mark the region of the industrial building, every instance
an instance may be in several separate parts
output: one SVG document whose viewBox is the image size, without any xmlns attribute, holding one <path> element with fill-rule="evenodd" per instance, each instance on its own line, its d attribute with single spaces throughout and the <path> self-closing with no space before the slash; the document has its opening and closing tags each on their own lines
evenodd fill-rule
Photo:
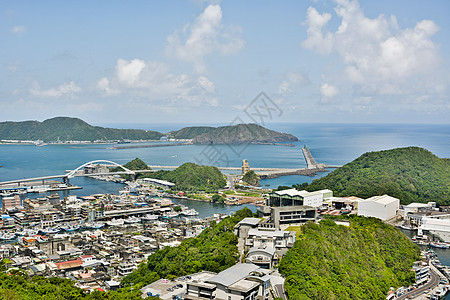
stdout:
<svg viewBox="0 0 450 300">
<path fill-rule="evenodd" d="M 396 198 L 386 195 L 381 196 L 374 196 L 358 203 L 358 215 L 369 217 L 375 217 L 380 219 L 384 221 L 391 219 L 395 217 L 400 206 L 400 200 Z"/>
</svg>

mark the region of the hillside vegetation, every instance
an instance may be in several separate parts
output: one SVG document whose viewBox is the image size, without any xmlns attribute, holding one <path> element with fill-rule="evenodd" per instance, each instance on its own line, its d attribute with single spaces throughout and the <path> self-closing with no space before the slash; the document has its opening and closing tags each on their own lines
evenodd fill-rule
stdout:
<svg viewBox="0 0 450 300">
<path fill-rule="evenodd" d="M 384 299 L 390 287 L 406 286 L 414 282 L 415 274 L 411 269 L 413 262 L 419 259 L 420 249 L 414 244 L 399 230 L 377 219 L 354 216 L 350 218 L 351 222 L 351 227 L 337 225 L 331 220 L 324 220 L 317 224 L 310 222 L 301 227 L 301 231 L 293 248 L 289 250 L 280 263 L 279 270 L 286 278 L 285 289 L 289 299 Z"/>
<path fill-rule="evenodd" d="M 253 186 L 260 186 L 259 178 L 258 177 L 256 173 L 252 170 L 251 170 L 247 172 L 246 172 L 242 178 L 242 181 L 249 184 Z"/>
<path fill-rule="evenodd" d="M 245 208 L 238 211 L 232 216 L 226 218 L 220 222 L 212 225 L 204 230 L 200 235 L 195 238 L 190 238 L 182 241 L 181 245 L 176 247 L 166 247 L 162 250 L 158 250 L 148 258 L 147 262 L 141 263 L 137 269 L 123 279 L 121 283 L 124 286 L 137 285 L 136 288 L 140 288 L 161 278 L 173 278 L 202 271 L 203 270 L 214 272 L 219 272 L 228 268 L 237 263 L 239 255 L 237 246 L 238 240 L 237 236 L 233 232 L 234 226 L 245 217 L 252 217 L 251 209 Z"/>
<path fill-rule="evenodd" d="M 179 139 L 193 139 L 198 136 L 205 133 L 209 133 L 213 131 L 214 131 L 215 127 L 203 126 L 194 126 L 190 127 L 186 127 L 176 131 L 172 131 L 168 133 L 168 136 L 172 138 Z"/>
<path fill-rule="evenodd" d="M 366 153 L 355 160 L 337 169 L 326 176 L 314 181 L 307 187 L 308 192 L 327 188 L 333 191 L 336 196 L 357 196 L 363 198 L 386 194 L 400 199 L 402 204 L 408 204 L 412 202 L 424 202 L 435 201 L 439 205 L 450 205 L 450 159 L 437 157 L 427 150 L 419 147 L 407 147 L 375 152 Z"/>
<path fill-rule="evenodd" d="M 209 166 L 202 166 L 192 163 L 186 163 L 172 171 L 162 170 L 149 174 L 143 176 L 153 178 L 169 181 L 175 183 L 174 190 L 194 191 L 216 191 L 226 186 L 226 181 L 224 176 L 217 167 Z"/>
<path fill-rule="evenodd" d="M 96 291 L 89 293 L 82 289 L 75 286 L 73 281 L 69 279 L 64 279 L 56 277 L 47 278 L 39 276 L 28 277 L 25 271 L 21 270 L 12 270 L 7 275 L 4 263 L 0 261 L 0 299 L 15 300 L 57 300 L 61 299 L 94 300 L 107 299 L 122 300 L 140 300 L 142 293 L 138 290 L 133 290 L 129 288 L 120 289 L 117 291 L 102 292 Z"/>
<path fill-rule="evenodd" d="M 135 140 L 158 140 L 165 135 L 157 131 L 130 129 L 116 129 L 90 125 L 81 119 L 65 117 L 56 117 L 42 122 L 36 121 L 10 122 L 0 122 L 0 140 L 41 140 L 45 142 L 68 141 L 112 141 Z M 170 138 L 181 139 L 192 139 L 195 144 L 221 144 L 244 143 L 281 142 L 289 142 L 298 140 L 295 136 L 270 130 L 255 124 L 241 124 L 233 126 L 209 127 L 205 126 L 187 127 L 167 134 Z"/>
<path fill-rule="evenodd" d="M 36 121 L 14 122 L 0 122 L 0 139 L 13 140 L 41 140 L 46 142 L 57 141 L 85 141 L 108 140 L 159 140 L 164 134 L 154 131 L 130 129 L 120 129 L 106 128 L 97 126 L 93 126 L 78 118 L 61 117 L 57 117 L 40 122 Z"/>
<path fill-rule="evenodd" d="M 256 124 L 240 124 L 232 126 L 224 126 L 215 128 L 213 127 L 190 127 L 182 129 L 178 131 L 171 132 L 169 135 L 180 138 L 188 138 L 193 139 L 193 144 L 228 144 L 251 143 L 267 143 L 286 142 L 297 141 L 298 139 L 293 135 L 270 130 Z"/>
</svg>

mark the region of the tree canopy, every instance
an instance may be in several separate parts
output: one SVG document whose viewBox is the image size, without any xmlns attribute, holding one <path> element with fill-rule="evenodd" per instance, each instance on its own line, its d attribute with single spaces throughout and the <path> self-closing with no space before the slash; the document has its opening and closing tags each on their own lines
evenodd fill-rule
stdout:
<svg viewBox="0 0 450 300">
<path fill-rule="evenodd" d="M 251 209 L 245 208 L 238 211 L 233 215 L 216 224 L 212 224 L 207 228 L 198 236 L 194 238 L 190 238 L 182 241 L 181 245 L 174 247 L 166 247 L 162 250 L 158 250 L 148 258 L 147 262 L 141 263 L 138 268 L 122 280 L 122 285 L 127 286 L 138 284 L 138 288 L 144 286 L 162 278 L 176 277 L 198 272 L 203 270 L 215 272 L 219 272 L 228 268 L 236 263 L 239 257 L 237 245 L 238 240 L 237 236 L 233 233 L 234 226 L 245 217 L 252 217 Z"/>
<path fill-rule="evenodd" d="M 313 181 L 307 188 L 308 192 L 327 188 L 333 191 L 336 196 L 357 196 L 363 198 L 368 198 L 372 196 L 386 194 L 400 199 L 402 204 L 408 204 L 412 202 L 425 202 L 433 201 L 441 205 L 450 205 L 450 159 L 437 157 L 427 150 L 419 147 L 409 147 L 366 153 L 355 160 L 337 169 L 326 176 Z"/>
<path fill-rule="evenodd" d="M 169 181 L 175 183 L 174 190 L 196 191 L 216 191 L 226 186 L 226 181 L 224 176 L 217 167 L 209 166 L 202 166 L 192 163 L 186 163 L 172 171 L 161 170 L 151 174 L 145 175 L 148 177 Z"/>
<path fill-rule="evenodd" d="M 301 231 L 293 248 L 289 250 L 280 263 L 279 270 L 286 278 L 285 289 L 289 299 L 384 299 L 390 287 L 406 286 L 414 282 L 415 274 L 411 269 L 413 262 L 420 258 L 420 249 L 407 238 L 401 231 L 375 218 L 368 218 L 356 216 L 350 216 L 351 227 L 340 225 L 329 219 L 324 220 L 317 224 L 310 222 L 301 227 Z"/>
</svg>

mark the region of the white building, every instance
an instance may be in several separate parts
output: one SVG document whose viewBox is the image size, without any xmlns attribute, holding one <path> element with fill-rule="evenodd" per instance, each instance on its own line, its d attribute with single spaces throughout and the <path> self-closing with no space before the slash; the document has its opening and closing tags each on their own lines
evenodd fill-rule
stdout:
<svg viewBox="0 0 450 300">
<path fill-rule="evenodd" d="M 142 181 L 146 183 L 160 187 L 164 189 L 168 189 L 172 188 L 175 184 L 171 182 L 168 181 L 151 178 L 143 178 Z"/>
<path fill-rule="evenodd" d="M 295 189 L 289 189 L 285 190 L 277 191 L 269 194 L 270 198 L 267 204 L 269 206 L 293 206 L 300 205 L 314 207 L 320 207 L 325 199 L 329 198 L 333 196 L 333 191 L 326 189 L 312 192 L 304 191 L 306 190 L 299 191 Z"/>
<path fill-rule="evenodd" d="M 375 196 L 367 199 L 358 203 L 358 215 L 369 217 L 374 217 L 378 218 L 382 220 L 388 220 L 396 216 L 398 210 L 400 206 L 400 202 L 399 199 L 386 195 L 381 196 Z"/>
<path fill-rule="evenodd" d="M 259 228 L 255 229 L 249 229 L 247 237 L 245 243 L 245 247 L 254 247 L 258 248 L 263 247 L 271 247 L 284 253 L 285 252 L 294 245 L 296 238 L 295 232 L 285 231 L 273 228 Z"/>
<path fill-rule="evenodd" d="M 428 216 L 422 218 L 422 223 L 418 229 L 418 234 L 421 235 L 425 231 L 438 235 L 441 238 L 446 242 L 450 242 L 450 214 L 444 214 L 446 215 Z"/>
</svg>

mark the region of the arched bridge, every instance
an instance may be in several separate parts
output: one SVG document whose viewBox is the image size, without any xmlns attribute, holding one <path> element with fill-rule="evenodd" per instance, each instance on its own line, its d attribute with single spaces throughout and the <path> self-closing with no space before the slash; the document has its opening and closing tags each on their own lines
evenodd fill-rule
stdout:
<svg viewBox="0 0 450 300">
<path fill-rule="evenodd" d="M 95 160 L 86 163 L 82 165 L 68 173 L 66 175 L 67 178 L 72 178 L 76 176 L 80 176 L 81 175 L 77 175 L 77 172 L 85 167 L 93 164 L 104 163 L 108 163 L 114 165 L 123 169 L 125 171 L 123 172 L 114 172 L 114 174 L 120 173 L 122 174 L 126 174 L 135 175 L 135 172 L 130 170 L 119 164 L 118 163 L 106 160 Z M 99 174 L 85 174 L 81 176 L 92 175 L 101 175 Z M 109 174 L 113 174 L 111 173 L 106 173 Z"/>
<path fill-rule="evenodd" d="M 64 182 L 68 183 L 70 178 L 88 176 L 114 175 L 119 174 L 124 174 L 135 175 L 138 171 L 138 173 L 151 172 L 155 172 L 152 170 L 142 170 L 134 171 L 127 168 L 115 162 L 107 160 L 95 160 L 83 164 L 75 169 L 65 174 L 61 175 L 56 175 L 37 177 L 0 182 L 0 186 L 5 185 L 14 184 L 18 184 L 26 182 L 38 181 L 42 181 L 43 185 L 45 180 L 61 178 Z M 99 173 L 81 174 L 78 172 L 87 166 L 94 164 L 98 164 L 101 163 L 105 163 L 120 167 L 123 171 L 115 172 Z"/>
</svg>

